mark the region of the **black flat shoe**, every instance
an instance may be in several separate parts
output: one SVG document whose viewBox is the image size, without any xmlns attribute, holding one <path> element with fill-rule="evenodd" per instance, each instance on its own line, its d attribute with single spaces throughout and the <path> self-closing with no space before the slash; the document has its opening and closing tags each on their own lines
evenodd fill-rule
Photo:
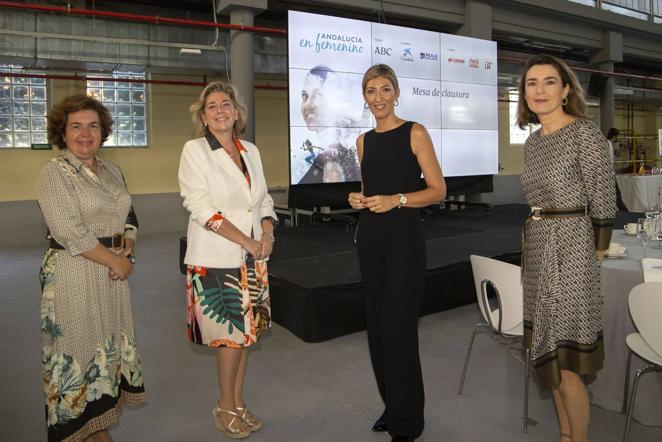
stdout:
<svg viewBox="0 0 662 442">
<path fill-rule="evenodd" d="M 408 436 L 397 435 L 393 436 L 392 437 L 391 442 L 411 442 L 415 441 L 416 437 L 412 436 Z"/>
<path fill-rule="evenodd" d="M 385 414 L 383 413 L 375 422 L 372 428 L 372 431 L 377 432 L 384 432 L 388 430 L 387 422 L 386 422 L 385 418 Z"/>
</svg>

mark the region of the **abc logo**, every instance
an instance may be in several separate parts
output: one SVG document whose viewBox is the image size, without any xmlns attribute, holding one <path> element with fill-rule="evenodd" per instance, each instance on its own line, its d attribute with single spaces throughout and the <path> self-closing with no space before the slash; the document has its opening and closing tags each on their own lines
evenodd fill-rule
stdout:
<svg viewBox="0 0 662 442">
<path fill-rule="evenodd" d="M 386 56 L 391 56 L 392 54 L 392 50 L 391 48 L 383 47 L 378 47 L 380 46 L 376 47 L 374 53 L 379 55 Z"/>
</svg>

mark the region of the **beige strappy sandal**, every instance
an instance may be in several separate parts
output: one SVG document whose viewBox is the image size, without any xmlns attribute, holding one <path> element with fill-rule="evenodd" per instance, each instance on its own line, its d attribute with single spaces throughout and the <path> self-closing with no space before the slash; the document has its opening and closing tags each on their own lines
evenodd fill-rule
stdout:
<svg viewBox="0 0 662 442">
<path fill-rule="evenodd" d="M 251 432 L 246 426 L 245 422 L 240 415 L 232 411 L 226 410 L 216 406 L 212 411 L 214 417 L 216 428 L 224 433 L 226 437 L 233 439 L 243 439 L 249 436 Z M 233 416 L 229 423 L 226 424 L 221 417 L 224 414 Z"/>
<path fill-rule="evenodd" d="M 260 429 L 263 425 L 262 420 L 249 411 L 246 406 L 242 407 L 235 407 L 236 410 L 241 418 L 248 426 L 250 431 L 254 432 Z"/>
</svg>

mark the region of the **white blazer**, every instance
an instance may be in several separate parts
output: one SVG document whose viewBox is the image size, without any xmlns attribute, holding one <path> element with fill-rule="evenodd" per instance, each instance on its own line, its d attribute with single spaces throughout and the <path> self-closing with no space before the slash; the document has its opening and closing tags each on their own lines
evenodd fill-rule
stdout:
<svg viewBox="0 0 662 442">
<path fill-rule="evenodd" d="M 259 151 L 255 145 L 245 140 L 239 140 L 246 150 L 241 153 L 251 178 L 250 187 L 243 174 L 223 149 L 212 150 L 207 140 L 204 137 L 190 140 L 184 145 L 180 161 L 178 176 L 183 205 L 190 213 L 187 234 L 187 250 L 184 262 L 189 265 L 193 265 L 217 268 L 238 268 L 243 262 L 243 251 L 241 246 L 205 228 L 206 222 L 215 214 L 219 212 L 245 234 L 251 237 L 251 229 L 255 238 L 259 239 L 262 234 L 261 220 L 265 217 L 277 218 L 273 208 L 273 200 L 268 193 Z"/>
</svg>

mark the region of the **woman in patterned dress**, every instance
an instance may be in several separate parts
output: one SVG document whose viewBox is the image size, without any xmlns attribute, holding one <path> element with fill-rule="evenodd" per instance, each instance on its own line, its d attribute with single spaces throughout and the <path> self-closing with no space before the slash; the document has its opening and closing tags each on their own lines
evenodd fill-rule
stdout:
<svg viewBox="0 0 662 442">
<path fill-rule="evenodd" d="M 49 161 L 42 167 L 37 186 L 38 202 L 49 230 L 50 247 L 45 252 L 40 273 L 42 289 L 41 326 L 43 362 L 43 384 L 46 397 L 46 412 L 49 441 L 112 441 L 107 428 L 118 420 L 120 404 L 137 405 L 145 401 L 140 357 L 137 351 L 134 333 L 128 278 L 133 270 L 133 253 L 138 226 L 121 170 L 112 162 L 97 156 L 97 152 L 110 133 L 112 120 L 106 108 L 96 100 L 85 95 L 74 95 L 55 105 L 48 117 L 48 134 L 50 143 L 65 151 L 63 155 Z"/>
<path fill-rule="evenodd" d="M 587 442 L 589 418 L 589 398 L 582 377 L 593 378 L 602 366 L 604 355 L 601 320 L 600 263 L 609 244 L 615 211 L 614 182 L 609 155 L 608 143 L 595 124 L 586 118 L 583 92 L 575 76 L 565 63 L 551 56 L 539 55 L 529 59 L 524 69 L 519 88 L 518 125 L 523 128 L 532 122 L 542 126 L 527 139 L 524 149 L 523 191 L 533 211 L 525 225 L 525 239 L 523 251 L 523 269 L 525 345 L 542 386 L 552 389 L 560 426 L 561 442 Z"/>
<path fill-rule="evenodd" d="M 183 148 L 179 170 L 179 182 L 184 205 L 190 213 L 185 261 L 187 265 L 187 289 L 188 335 L 191 342 L 216 348 L 220 399 L 213 411 L 216 427 L 228 437 L 238 439 L 247 437 L 262 426 L 262 421 L 247 409 L 243 397 L 243 387 L 249 346 L 255 344 L 270 325 L 270 303 L 265 259 L 271 254 L 274 240 L 273 231 L 276 218 L 272 199 L 268 194 L 259 152 L 255 145 L 239 138 L 245 127 L 246 112 L 233 85 L 218 81 L 210 83 L 190 109 L 199 138 L 188 141 Z"/>
</svg>

